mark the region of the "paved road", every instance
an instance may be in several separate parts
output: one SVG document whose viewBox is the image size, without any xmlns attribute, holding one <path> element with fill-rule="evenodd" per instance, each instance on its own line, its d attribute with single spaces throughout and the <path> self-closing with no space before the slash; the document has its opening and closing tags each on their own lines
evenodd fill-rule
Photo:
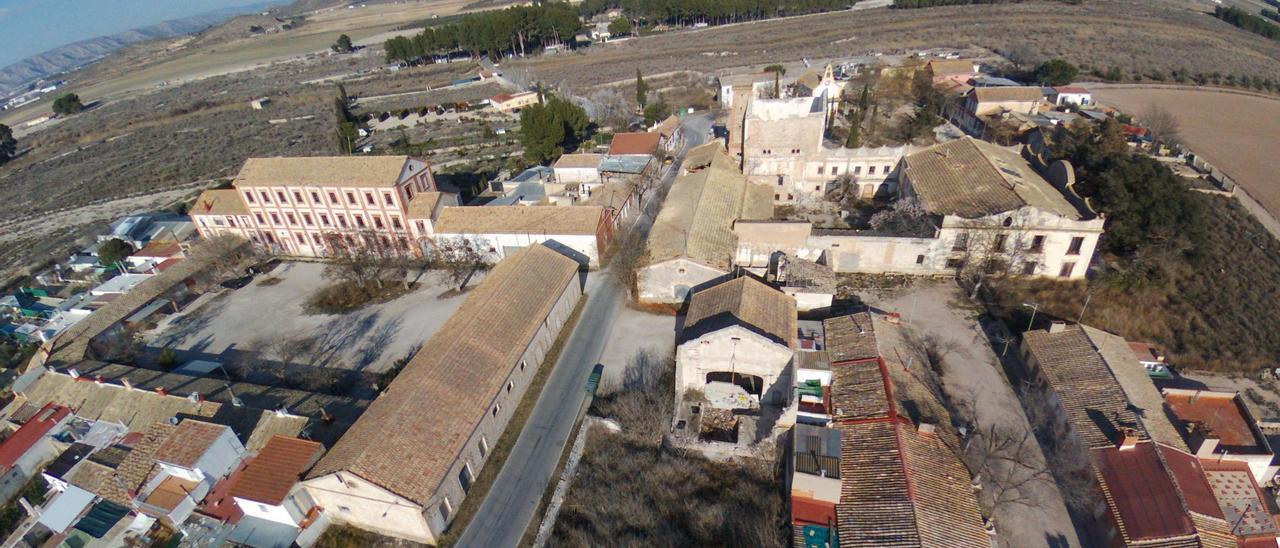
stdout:
<svg viewBox="0 0 1280 548">
<path fill-rule="evenodd" d="M 457 546 L 493 548 L 517 546 L 532 520 L 542 518 L 534 515 L 567 443 L 585 395 L 584 386 L 593 366 L 599 362 L 619 312 L 628 296 L 606 269 L 590 275 L 586 286 L 587 300 L 574 332 L 568 340 L 522 432 L 479 510 L 459 539 Z M 685 127 L 687 148 L 702 143 L 708 135 L 711 121 L 708 114 L 686 117 Z M 677 161 L 661 184 L 669 185 L 680 167 Z M 639 227 L 647 229 L 648 219 L 642 214 L 636 222 Z"/>
</svg>

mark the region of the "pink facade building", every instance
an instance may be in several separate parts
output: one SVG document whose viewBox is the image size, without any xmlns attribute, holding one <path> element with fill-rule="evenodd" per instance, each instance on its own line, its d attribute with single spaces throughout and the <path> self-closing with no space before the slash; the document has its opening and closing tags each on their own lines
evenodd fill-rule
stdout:
<svg viewBox="0 0 1280 548">
<path fill-rule="evenodd" d="M 234 180 L 232 189 L 210 190 L 203 193 L 189 212 L 202 237 L 209 238 L 224 234 L 235 234 L 245 237 L 261 248 L 284 255 L 317 257 L 329 255 L 337 244 L 377 246 L 381 248 L 420 249 L 420 243 L 434 235 L 434 223 L 444 206 L 457 205 L 457 195 L 439 192 L 428 162 L 406 156 L 345 156 L 341 157 L 255 158 L 248 159 Z"/>
</svg>

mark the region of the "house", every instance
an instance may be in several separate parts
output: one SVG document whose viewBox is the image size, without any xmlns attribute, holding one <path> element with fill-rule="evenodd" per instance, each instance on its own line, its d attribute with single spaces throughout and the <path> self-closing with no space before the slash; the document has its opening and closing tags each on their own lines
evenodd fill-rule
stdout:
<svg viewBox="0 0 1280 548">
<path fill-rule="evenodd" d="M 963 59 L 940 59 L 936 58 L 931 60 L 926 64 L 926 68 L 931 76 L 935 86 L 944 85 L 948 83 L 964 83 L 979 74 L 980 66 L 976 61 Z"/>
<path fill-rule="evenodd" d="M 270 98 L 263 97 L 251 100 L 250 104 L 252 109 L 257 110 L 262 110 L 271 103 Z"/>
<path fill-rule="evenodd" d="M 148 477 L 138 488 L 135 503 L 141 512 L 166 521 L 171 524 L 180 524 L 190 515 L 218 481 L 230 474 L 241 462 L 246 450 L 230 427 L 189 418 L 182 420 L 175 428 L 161 422 L 164 438 L 150 457 L 155 466 L 148 471 Z"/>
<path fill-rule="evenodd" d="M 790 474 L 791 520 L 795 538 L 794 546 L 836 546 L 834 533 L 837 519 L 837 505 L 840 501 L 842 477 L 840 473 L 842 442 L 841 430 L 804 424 L 796 424 L 793 432 Z"/>
<path fill-rule="evenodd" d="M 215 488 L 200 511 L 204 514 L 236 525 L 228 539 L 245 545 L 271 547 L 289 547 L 299 533 L 302 524 L 307 518 L 311 508 L 302 508 L 296 499 L 290 496 L 305 473 L 317 462 L 324 451 L 323 445 L 312 441 L 276 435 L 255 455 L 249 458 L 232 474 Z"/>
<path fill-rule="evenodd" d="M 844 546 L 989 546 L 990 541 L 967 468 L 956 453 L 954 438 L 943 433 L 951 425 L 916 422 L 900 412 L 887 364 L 879 356 L 871 315 L 864 312 L 825 321 L 826 347 L 831 359 L 832 378 L 830 392 L 833 415 L 831 428 L 841 431 L 840 496 L 835 508 L 835 531 L 827 531 Z M 792 518 L 797 543 L 810 528 Z"/>
<path fill-rule="evenodd" d="M 659 145 L 659 149 L 667 156 L 673 155 L 683 146 L 684 140 L 683 128 L 679 117 L 675 115 L 671 115 L 650 129 L 651 132 L 660 134 Z"/>
<path fill-rule="evenodd" d="M 1060 106 L 1071 104 L 1082 107 L 1094 104 L 1091 93 L 1087 88 L 1075 86 L 1062 86 L 1053 88 L 1053 93 L 1049 97 L 1053 104 Z"/>
<path fill-rule="evenodd" d="M 522 109 L 535 105 L 540 104 L 541 101 L 538 92 L 519 92 L 515 93 L 502 93 L 490 98 L 490 103 L 496 110 L 504 112 L 517 112 Z"/>
<path fill-rule="evenodd" d="M 144 271 L 156 268 L 162 263 L 173 259 L 180 260 L 186 256 L 181 244 L 175 241 L 153 240 L 146 246 L 135 252 L 125 259 L 131 268 Z"/>
<path fill-rule="evenodd" d="M 426 161 L 404 156 L 342 156 L 337 157 L 249 158 L 233 181 L 233 189 L 212 190 L 202 193 L 191 210 L 201 236 L 206 239 L 228 234 L 240 235 L 269 252 L 296 256 L 321 257 L 333 254 L 343 248 L 364 246 L 393 249 L 396 253 L 410 253 L 431 236 L 424 211 L 440 205 L 439 197 L 427 197 L 427 203 L 414 208 L 420 217 L 409 223 L 409 207 L 420 194 L 440 191 Z"/>
<path fill-rule="evenodd" d="M 600 167 L 605 156 L 601 154 L 583 153 L 563 154 L 552 166 L 556 180 L 561 183 L 590 185 L 599 184 L 601 180 Z"/>
<path fill-rule="evenodd" d="M 1154 387 L 1141 369 L 1123 361 L 1137 362 L 1123 339 L 1086 326 L 1055 323 L 1049 329 L 1024 332 L 1021 352 L 1030 379 L 1037 379 L 1055 413 L 1054 424 L 1065 424 L 1065 435 L 1073 438 L 1059 447 L 1078 447 L 1078 455 L 1067 455 L 1095 477 L 1098 496 L 1096 516 L 1104 525 L 1097 531 L 1097 541 L 1117 546 L 1212 546 L 1259 541 L 1274 543 L 1279 530 L 1273 517 L 1267 515 L 1260 502 L 1239 504 L 1252 493 L 1249 483 L 1230 489 L 1223 480 L 1232 474 L 1220 476 L 1212 483 L 1207 468 L 1219 459 L 1200 459 L 1191 453 L 1169 420 L 1164 399 L 1149 396 Z M 1247 465 L 1235 462 L 1244 482 L 1253 482 Z"/>
<path fill-rule="evenodd" d="M 139 274 L 125 273 L 113 277 L 89 290 L 89 294 L 93 296 L 119 295 L 127 293 L 153 276 L 152 274 Z"/>
<path fill-rule="evenodd" d="M 1262 485 L 1270 484 L 1280 466 L 1274 463 L 1274 451 L 1239 393 L 1209 390 L 1166 388 L 1162 390 L 1165 402 L 1178 422 L 1190 451 L 1202 460 L 1233 461 L 1245 464 L 1256 483 Z"/>
<path fill-rule="evenodd" d="M 1037 113 L 1045 103 L 1042 88 L 1031 86 L 1000 86 L 996 87 L 977 87 L 967 92 L 958 108 L 949 108 L 946 113 L 953 123 L 970 135 L 977 136 L 985 135 L 989 125 L 1011 114 L 1020 114 L 1029 115 Z"/>
<path fill-rule="evenodd" d="M 49 403 L 39 408 L 38 412 L 29 418 L 0 444 L 0 493 L 14 494 L 31 478 L 37 474 L 42 466 L 57 457 L 60 452 L 49 437 L 52 432 L 66 424 L 73 416 L 69 407 L 59 404 Z"/>
<path fill-rule="evenodd" d="M 771 262 L 768 279 L 775 284 L 784 293 L 796 299 L 798 310 L 804 312 L 827 309 L 832 306 L 837 287 L 837 280 L 833 271 L 825 265 L 784 253 L 777 253 Z"/>
<path fill-rule="evenodd" d="M 582 294 L 577 263 L 545 246 L 535 245 L 507 257 L 490 272 L 432 338 L 427 341 L 384 392 L 308 474 L 296 497 L 308 507 L 319 507 L 329 521 L 423 543 L 435 543 L 450 524 L 537 371 L 554 340 Z"/>
<path fill-rule="evenodd" d="M 828 117 L 824 110 L 825 96 L 779 99 L 753 99 L 747 109 L 743 126 L 743 145 L 739 152 L 743 171 L 752 181 L 772 188 L 775 202 L 781 204 L 802 203 L 825 199 L 841 176 L 852 177 L 853 190 L 860 198 L 869 199 L 893 190 L 899 163 L 904 156 L 914 150 L 910 145 L 849 148 L 825 144 L 824 137 Z"/>
<path fill-rule="evenodd" d="M 737 169 L 723 150 L 717 150 L 709 167 L 680 176 L 676 179 L 651 229 L 647 243 L 649 262 L 638 274 L 639 299 L 646 302 L 683 303 L 691 291 L 706 287 L 724 279 L 730 271 L 735 250 L 734 223 L 740 219 L 767 219 L 772 217 L 773 206 L 768 188 L 750 183 Z"/>
<path fill-rule="evenodd" d="M 620 155 L 618 156 L 605 156 L 598 166 L 601 181 L 607 182 L 614 181 L 624 181 L 645 178 L 649 176 L 657 169 L 658 163 L 657 159 L 648 155 Z"/>
<path fill-rule="evenodd" d="M 785 405 L 791 398 L 792 385 L 791 364 L 795 346 L 797 316 L 794 299 L 749 276 L 744 276 L 695 292 L 692 296 L 676 349 L 676 383 L 677 399 L 683 399 L 687 391 L 702 391 L 713 407 L 758 409 L 761 404 Z M 726 392 L 734 397 L 723 400 L 713 399 L 713 393 Z"/>
<path fill-rule="evenodd" d="M 485 207 L 445 207 L 436 225 L 436 237 L 438 241 L 464 243 L 484 256 L 486 260 L 495 262 L 521 249 L 538 244 L 550 246 L 573 257 L 584 265 L 596 267 L 613 234 L 613 227 L 604 208 L 597 206 L 566 206 L 535 205 L 529 206 Z"/>
<path fill-rule="evenodd" d="M 615 134 L 608 150 L 608 156 L 612 157 L 621 156 L 645 156 L 656 157 L 659 151 L 659 146 L 663 136 L 660 132 L 630 132 Z"/>
<path fill-rule="evenodd" d="M 1105 223 L 1072 189 L 1074 175 L 1069 165 L 1057 162 L 1047 170 L 1051 183 L 1016 152 L 969 137 L 937 145 L 905 156 L 899 166 L 898 200 L 914 200 L 929 214 L 915 230 L 892 233 L 813 229 L 811 224 L 782 221 L 743 222 L 737 231 L 736 265 L 752 269 L 765 269 L 778 251 L 825 264 L 835 272 L 888 273 L 916 275 L 949 275 L 978 268 L 998 270 L 1015 275 L 1077 279 L 1084 278 Z"/>
</svg>

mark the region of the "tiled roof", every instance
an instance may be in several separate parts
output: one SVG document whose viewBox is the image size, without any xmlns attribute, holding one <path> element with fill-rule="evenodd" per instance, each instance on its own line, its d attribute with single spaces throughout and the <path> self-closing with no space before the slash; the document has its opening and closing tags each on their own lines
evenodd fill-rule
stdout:
<svg viewBox="0 0 1280 548">
<path fill-rule="evenodd" d="M 1123 390 L 1081 327 L 1073 324 L 1054 334 L 1044 330 L 1029 331 L 1023 334 L 1024 343 L 1039 364 L 1042 373 L 1061 400 L 1072 428 L 1090 448 L 1113 446 L 1122 428 L 1134 428 L 1145 438 L 1146 432 L 1129 402 Z"/>
<path fill-rule="evenodd" d="M 1191 540 L 1189 546 L 1198 546 L 1195 527 L 1185 507 L 1177 486 L 1166 470 L 1157 454 L 1156 443 L 1144 441 L 1129 449 L 1120 449 L 1114 446 L 1092 448 L 1090 454 L 1102 492 L 1116 519 L 1121 535 L 1126 542 L 1179 541 Z"/>
<path fill-rule="evenodd" d="M 935 77 L 944 76 L 968 74 L 975 74 L 974 68 L 977 63 L 973 60 L 955 59 L 935 59 L 928 62 L 928 66 Z"/>
<path fill-rule="evenodd" d="M 128 455 L 116 470 L 116 475 L 120 481 L 122 487 L 135 494 L 149 477 L 155 464 L 155 454 L 174 432 L 177 427 L 168 423 L 155 423 L 146 430 L 141 440 L 132 449 Z"/>
<path fill-rule="evenodd" d="M 29 419 L 16 431 L 3 441 L 0 445 L 0 470 L 7 472 L 37 443 L 60 422 L 71 414 L 71 410 L 66 406 L 53 403 L 48 403 L 37 413 Z"/>
<path fill-rule="evenodd" d="M 75 468 L 67 479 L 69 483 L 115 503 L 130 506 L 133 498 L 128 489 L 124 487 L 122 481 L 117 481 L 116 469 L 88 459 Z"/>
<path fill-rule="evenodd" d="M 879 357 L 879 351 L 871 316 L 867 311 L 823 320 L 823 326 L 827 347 L 833 363 L 869 359 Z"/>
<path fill-rule="evenodd" d="M 192 215 L 248 215 L 249 212 L 238 191 L 234 189 L 215 189 L 202 192 L 188 212 Z"/>
<path fill-rule="evenodd" d="M 312 478 L 345 470 L 415 502 L 426 505 L 478 423 L 486 418 L 492 401 L 567 286 L 577 282 L 579 264 L 543 245 L 533 245 L 503 259 L 468 296 L 461 306 L 416 354 L 386 390 L 308 475 Z"/>
<path fill-rule="evenodd" d="M 665 137 L 670 138 L 673 136 L 680 127 L 681 122 L 679 117 L 675 115 L 671 115 L 653 128 L 650 130 L 656 132 Z"/>
<path fill-rule="evenodd" d="M 178 254 L 182 252 L 182 247 L 179 243 L 172 241 L 153 240 L 144 247 L 131 255 L 131 257 L 162 258 L 167 258 Z"/>
<path fill-rule="evenodd" d="M 1267 495 L 1259 489 L 1247 464 L 1237 461 L 1209 461 L 1204 462 L 1205 477 L 1222 512 L 1227 533 L 1243 536 L 1267 538 L 1274 542 L 1275 537 L 1280 535 L 1280 529 L 1275 520 L 1269 513 L 1267 504 L 1261 498 Z"/>
<path fill-rule="evenodd" d="M 837 420 L 857 420 L 889 417 L 891 409 L 890 403 L 886 396 L 887 385 L 884 373 L 877 361 L 865 362 L 832 366 L 832 383 L 831 387 L 832 415 Z"/>
<path fill-rule="evenodd" d="M 677 177 L 652 227 L 648 241 L 649 259 L 654 263 L 684 256 L 713 268 L 727 270 L 736 251 L 736 237 L 733 232 L 734 221 L 741 219 L 754 220 L 771 218 L 773 210 L 772 191 L 767 186 L 750 183 L 723 151 L 714 155 L 711 165 L 707 169 Z"/>
<path fill-rule="evenodd" d="M 610 155 L 652 155 L 656 153 L 661 134 L 656 133 L 644 132 L 631 132 L 614 134 L 608 153 Z"/>
<path fill-rule="evenodd" d="M 899 427 L 906 455 L 913 495 L 918 532 L 922 546 L 984 548 L 991 545 L 972 485 L 969 471 L 950 446 L 943 443 L 943 439 L 935 435 L 924 433 L 900 423 Z"/>
<path fill-rule="evenodd" d="M 1222 520 L 1224 515 L 1198 458 L 1189 453 L 1163 445 L 1156 446 L 1166 465 L 1169 474 L 1174 480 L 1189 511 Z"/>
<path fill-rule="evenodd" d="M 1040 100 L 1044 97 L 1042 88 L 1035 86 L 1000 86 L 996 87 L 985 87 L 975 88 L 974 92 L 980 102 L 1003 102 L 1018 101 L 1027 102 Z"/>
<path fill-rule="evenodd" d="M 315 442 L 283 436 L 274 436 L 243 470 L 230 487 L 229 492 L 231 496 L 278 506 L 285 499 L 292 487 L 307 469 L 313 464 L 323 451 L 323 446 Z"/>
<path fill-rule="evenodd" d="M 837 505 L 837 518 L 840 543 L 843 548 L 884 547 L 920 547 L 921 541 L 916 522 L 916 512 L 910 496 L 906 469 L 895 422 L 881 421 L 838 425 L 842 431 L 841 490 L 840 501 Z"/>
<path fill-rule="evenodd" d="M 522 206 L 480 207 L 459 206 L 444 208 L 435 227 L 438 234 L 530 234 L 563 235 L 586 235 L 597 234 L 603 209 L 597 206 Z"/>
<path fill-rule="evenodd" d="M 1054 91 L 1060 94 L 1090 94 L 1090 92 L 1087 88 L 1076 86 L 1065 86 L 1061 87 L 1055 87 Z"/>
<path fill-rule="evenodd" d="M 436 208 L 445 193 L 431 191 L 418 193 L 408 202 L 406 215 L 408 219 L 433 219 L 435 214 Z"/>
<path fill-rule="evenodd" d="M 695 339 L 705 334 L 733 325 L 740 325 L 779 344 L 794 348 L 797 334 L 797 319 L 796 302 L 793 298 L 749 276 L 743 276 L 694 293 L 691 297 L 680 342 Z"/>
<path fill-rule="evenodd" d="M 1122 389 L 1131 407 L 1135 409 L 1149 435 L 1157 442 L 1183 450 L 1188 450 L 1183 436 L 1169 418 L 1164 398 L 1154 384 L 1144 368 L 1133 355 L 1129 346 L 1123 338 L 1086 325 L 1080 326 L 1095 350 L 1099 354 Z"/>
<path fill-rule="evenodd" d="M 593 153 L 577 153 L 573 154 L 564 154 L 553 164 L 553 168 L 558 168 L 562 169 L 571 168 L 598 168 L 605 155 Z"/>
<path fill-rule="evenodd" d="M 245 186 L 388 187 L 394 186 L 401 180 L 401 176 L 405 171 L 409 156 L 333 156 L 329 157 L 286 157 L 248 158 L 233 183 L 236 187 Z"/>
<path fill-rule="evenodd" d="M 946 142 L 904 157 L 904 176 L 927 210 L 936 214 L 973 218 L 1011 211 L 1028 206 L 1075 220 L 1085 219 L 1083 214 L 1015 152 L 969 137 Z"/>
<path fill-rule="evenodd" d="M 186 419 L 181 422 L 169 437 L 156 451 L 154 456 L 155 460 L 192 469 L 218 438 L 227 430 L 226 426 L 213 424 L 192 419 Z"/>
<path fill-rule="evenodd" d="M 683 170 L 688 171 L 695 171 L 709 166 L 718 153 L 723 154 L 725 150 L 723 145 L 723 141 L 716 139 L 706 143 L 689 149 L 681 165 Z"/>
</svg>

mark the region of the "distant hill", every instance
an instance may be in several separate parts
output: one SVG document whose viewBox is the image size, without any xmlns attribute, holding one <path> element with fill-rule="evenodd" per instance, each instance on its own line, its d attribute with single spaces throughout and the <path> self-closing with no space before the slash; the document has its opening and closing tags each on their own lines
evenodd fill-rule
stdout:
<svg viewBox="0 0 1280 548">
<path fill-rule="evenodd" d="M 221 23 L 239 14 L 261 10 L 282 3 L 278 0 L 274 2 L 266 1 L 251 5 L 221 9 L 193 16 L 171 20 L 140 28 L 81 41 L 49 50 L 0 69 L 0 97 L 8 96 L 25 90 L 28 85 L 38 80 L 77 69 L 105 57 L 111 53 L 129 45 L 153 39 L 166 38 L 195 33 Z"/>
</svg>

